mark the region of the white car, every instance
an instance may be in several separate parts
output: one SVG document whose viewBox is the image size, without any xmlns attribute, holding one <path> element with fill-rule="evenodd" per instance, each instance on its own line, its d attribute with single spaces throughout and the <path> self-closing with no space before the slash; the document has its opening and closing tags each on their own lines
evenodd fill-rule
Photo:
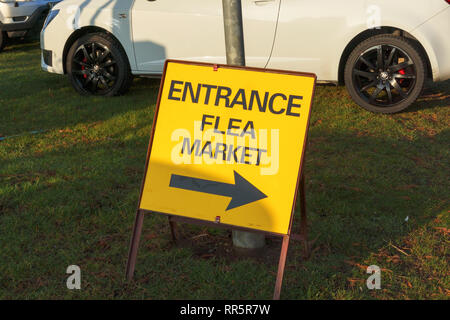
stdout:
<svg viewBox="0 0 450 320">
<path fill-rule="evenodd" d="M 32 31 L 37 30 L 36 34 L 41 30 L 43 23 L 49 11 L 50 7 L 61 0 L 0 0 L 0 52 L 4 48 L 9 38 L 19 38 L 27 36 Z"/>
<path fill-rule="evenodd" d="M 450 79 L 450 0 L 242 0 L 246 65 L 256 67 L 317 73 L 318 80 L 345 83 L 352 98 L 361 106 L 373 112 L 393 113 L 403 110 L 415 101 L 421 92 L 426 78 L 438 81 Z M 52 9 L 41 33 L 42 68 L 48 72 L 67 74 L 74 88 L 82 94 L 117 95 L 125 92 L 131 84 L 132 75 L 160 76 L 167 58 L 226 64 L 222 0 L 66 0 Z"/>
</svg>

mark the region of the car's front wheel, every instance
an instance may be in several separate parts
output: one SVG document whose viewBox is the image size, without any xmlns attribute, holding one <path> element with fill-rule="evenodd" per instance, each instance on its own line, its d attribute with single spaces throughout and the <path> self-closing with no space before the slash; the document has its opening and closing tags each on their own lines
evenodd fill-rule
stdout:
<svg viewBox="0 0 450 320">
<path fill-rule="evenodd" d="M 348 58 L 345 70 L 345 82 L 349 93 L 355 102 L 364 108 L 372 112 L 383 113 L 395 113 L 405 109 L 416 101 L 422 91 L 426 75 L 426 65 L 420 51 L 413 43 L 407 39 L 391 35 L 378 35 L 365 40 L 355 48 Z"/>
<path fill-rule="evenodd" d="M 84 95 L 92 95 L 113 96 L 125 93 L 131 85 L 132 77 L 128 60 L 126 55 L 123 49 L 115 39 L 109 35 L 104 33 L 95 33 L 93 34 L 88 34 L 75 41 L 69 50 L 66 61 L 66 67 L 68 76 L 74 88 L 80 93 Z"/>
</svg>

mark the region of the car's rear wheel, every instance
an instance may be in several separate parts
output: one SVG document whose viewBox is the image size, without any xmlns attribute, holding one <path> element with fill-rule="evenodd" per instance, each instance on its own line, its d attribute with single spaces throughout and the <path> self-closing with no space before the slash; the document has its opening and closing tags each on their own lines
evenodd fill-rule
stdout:
<svg viewBox="0 0 450 320">
<path fill-rule="evenodd" d="M 125 93 L 131 85 L 132 77 L 128 60 L 126 54 L 121 46 L 114 38 L 107 34 L 103 33 L 95 33 L 86 35 L 74 42 L 68 53 L 66 61 L 66 67 L 68 76 L 74 88 L 80 93 L 84 95 L 92 95 L 113 96 Z"/>
<path fill-rule="evenodd" d="M 404 110 L 416 101 L 422 91 L 426 76 L 426 65 L 420 51 L 412 42 L 407 39 L 391 35 L 378 35 L 365 40 L 355 48 L 348 58 L 345 70 L 345 82 L 349 93 L 355 102 L 369 111 L 379 113 L 394 113 Z"/>
<path fill-rule="evenodd" d="M 0 52 L 2 51 L 6 44 L 7 38 L 7 36 L 5 32 L 1 31 L 0 32 Z"/>
</svg>

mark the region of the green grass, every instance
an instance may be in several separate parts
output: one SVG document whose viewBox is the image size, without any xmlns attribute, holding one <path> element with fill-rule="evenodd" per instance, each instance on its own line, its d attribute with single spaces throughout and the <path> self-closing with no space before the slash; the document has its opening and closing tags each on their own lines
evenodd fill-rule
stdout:
<svg viewBox="0 0 450 320">
<path fill-rule="evenodd" d="M 182 233 L 187 237 L 197 236 L 194 246 L 176 246 L 171 241 L 167 218 L 157 215 L 146 215 L 138 260 L 135 283 L 125 283 L 124 274 L 129 242 L 138 198 L 159 84 L 159 80 L 137 79 L 127 96 L 115 98 L 80 97 L 70 86 L 65 77 L 40 71 L 40 52 L 36 42 L 9 47 L 0 56 L 0 137 L 18 136 L 0 141 L 0 299 L 271 299 L 277 267 L 277 256 L 273 254 L 279 247 L 279 241 L 270 240 L 271 256 L 267 259 L 238 258 L 228 254 L 231 240 L 227 231 L 182 225 Z M 282 299 L 448 299 L 450 294 L 449 267 L 449 201 L 450 81 L 429 86 L 420 100 L 407 111 L 397 115 L 377 115 L 365 111 L 354 104 L 343 87 L 318 86 L 313 109 L 305 167 L 310 239 L 315 239 L 310 260 L 302 259 L 301 243 L 291 242 L 289 250 L 282 294 Z M 72 264 L 80 265 L 82 273 L 82 289 L 71 291 L 66 288 L 66 267 Z M 373 264 L 382 267 L 382 290 L 368 290 L 366 286 L 366 267 Z M 299 227 L 297 211 L 294 229 Z M 201 253 L 199 249 L 212 248 Z"/>
</svg>

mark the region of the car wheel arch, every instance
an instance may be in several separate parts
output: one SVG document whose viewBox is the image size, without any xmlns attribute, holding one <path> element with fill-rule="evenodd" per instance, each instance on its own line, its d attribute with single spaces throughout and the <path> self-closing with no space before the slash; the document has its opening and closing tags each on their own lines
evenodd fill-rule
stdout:
<svg viewBox="0 0 450 320">
<path fill-rule="evenodd" d="M 350 41 L 342 52 L 339 64 L 338 73 L 338 84 L 345 85 L 344 77 L 344 73 L 345 67 L 347 60 L 351 53 L 358 44 L 364 41 L 373 36 L 387 34 L 391 34 L 396 35 L 400 37 L 405 37 L 413 41 L 424 57 L 427 69 L 427 78 L 433 79 L 433 74 L 430 60 L 428 55 L 426 51 L 420 42 L 413 36 L 407 32 L 399 28 L 386 26 L 375 29 L 367 29 L 361 32 L 357 35 Z"/>
</svg>

